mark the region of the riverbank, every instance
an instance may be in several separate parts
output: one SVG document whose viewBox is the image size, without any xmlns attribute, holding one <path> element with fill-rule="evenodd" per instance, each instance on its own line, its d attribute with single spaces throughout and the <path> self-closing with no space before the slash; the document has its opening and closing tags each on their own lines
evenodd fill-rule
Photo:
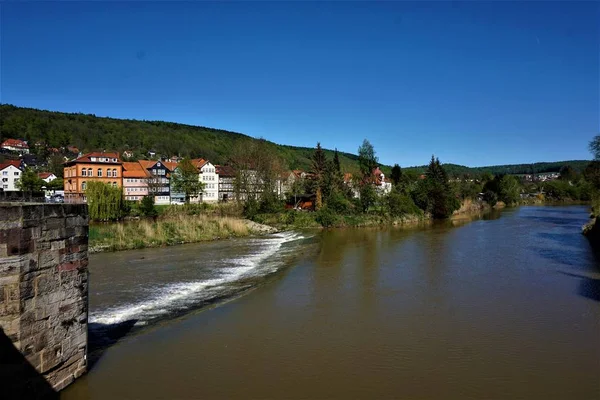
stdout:
<svg viewBox="0 0 600 400">
<path fill-rule="evenodd" d="M 270 234 L 279 231 L 275 228 L 244 219 L 232 217 L 224 217 L 208 215 L 181 215 L 167 216 L 156 219 L 142 219 L 119 223 L 101 224 L 90 224 L 89 245 L 89 253 L 95 253 L 109 251 L 116 251 L 167 246 L 181 244 L 249 236 Z"/>
</svg>

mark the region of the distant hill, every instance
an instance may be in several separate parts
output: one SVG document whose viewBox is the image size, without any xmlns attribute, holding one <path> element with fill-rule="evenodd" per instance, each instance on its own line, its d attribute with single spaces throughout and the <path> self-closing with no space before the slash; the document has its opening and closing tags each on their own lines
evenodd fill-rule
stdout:
<svg viewBox="0 0 600 400">
<path fill-rule="evenodd" d="M 459 176 L 468 175 L 475 176 L 485 173 L 489 173 L 493 175 L 508 174 L 526 174 L 537 173 L 558 172 L 562 166 L 568 165 L 578 172 L 582 172 L 590 161 L 588 160 L 566 160 L 568 161 L 545 162 L 539 162 L 531 164 L 520 164 L 500 165 L 480 167 L 470 167 L 454 164 L 442 164 L 450 176 Z M 404 170 L 422 173 L 426 171 L 427 165 L 405 168 Z"/>
<path fill-rule="evenodd" d="M 84 152 L 96 150 L 133 150 L 140 157 L 144 157 L 150 149 L 159 155 L 170 156 L 174 155 L 198 157 L 203 157 L 217 164 L 227 163 L 236 143 L 259 140 L 243 134 L 218 129 L 167 122 L 115 119 L 80 113 L 65 113 L 18 107 L 12 105 L 2 104 L 0 108 L 0 141 L 10 138 L 18 138 L 26 140 L 30 143 L 43 142 L 50 148 L 74 146 Z M 289 169 L 310 169 L 313 148 L 279 145 L 271 142 L 274 148 L 286 163 Z M 339 156 L 342 169 L 351 172 L 358 171 L 357 155 L 340 152 Z M 329 158 L 333 158 L 333 151 L 325 150 Z"/>
<path fill-rule="evenodd" d="M 258 139 L 239 133 L 224 130 L 160 121 L 145 121 L 97 117 L 91 114 L 57 112 L 18 107 L 0 103 L 0 141 L 10 138 L 26 139 L 29 143 L 43 142 L 49 147 L 61 147 L 74 146 L 85 152 L 96 150 L 132 150 L 140 157 L 146 157 L 147 151 L 152 150 L 163 156 L 179 155 L 206 158 L 217 164 L 227 163 L 234 147 L 239 143 L 254 141 Z M 443 164 L 450 176 L 475 175 L 487 172 L 494 174 L 522 174 L 531 173 L 532 164 L 503 165 L 472 168 L 454 164 Z M 314 148 L 281 145 L 270 142 L 277 153 L 287 164 L 288 169 L 297 169 L 310 170 Z M 580 172 L 589 161 L 583 160 L 543 162 L 533 164 L 536 173 L 549 172 L 556 172 L 564 165 L 569 165 Z M 357 155 L 340 152 L 340 161 L 344 172 L 358 172 Z M 417 173 L 423 173 L 428 166 L 424 165 L 403 169 Z M 390 166 L 382 165 L 383 173 L 390 174 Z M 333 150 L 326 150 L 327 156 L 333 158 Z"/>
</svg>

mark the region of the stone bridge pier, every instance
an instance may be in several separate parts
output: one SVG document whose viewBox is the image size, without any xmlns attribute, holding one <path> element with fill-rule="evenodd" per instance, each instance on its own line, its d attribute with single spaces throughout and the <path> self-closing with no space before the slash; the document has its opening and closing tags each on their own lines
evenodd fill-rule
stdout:
<svg viewBox="0 0 600 400">
<path fill-rule="evenodd" d="M 0 203 L 0 327 L 3 332 L 0 351 L 0 391 L 9 398 L 31 398 L 31 394 L 45 385 L 52 392 L 57 392 L 67 386 L 86 371 L 87 363 L 88 285 L 88 217 L 87 206 L 82 204 L 36 204 Z"/>
</svg>

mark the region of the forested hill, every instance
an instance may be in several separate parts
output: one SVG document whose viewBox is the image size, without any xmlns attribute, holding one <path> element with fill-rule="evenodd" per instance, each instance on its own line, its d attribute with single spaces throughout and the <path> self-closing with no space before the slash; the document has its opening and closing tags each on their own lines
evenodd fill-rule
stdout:
<svg viewBox="0 0 600 400">
<path fill-rule="evenodd" d="M 26 140 L 30 143 L 43 142 L 49 147 L 57 148 L 74 146 L 84 152 L 96 150 L 132 150 L 137 158 L 145 158 L 150 149 L 160 155 L 170 156 L 175 155 L 207 158 L 217 164 L 227 163 L 235 148 L 258 139 L 243 134 L 217 129 L 168 122 L 129 120 L 101 117 L 88 114 L 54 112 L 0 104 L 0 142 L 8 138 L 17 138 Z M 454 164 L 443 164 L 449 176 L 477 175 L 488 172 L 494 175 L 501 174 L 530 174 L 533 166 L 534 173 L 557 172 L 564 165 L 569 165 L 577 171 L 583 170 L 589 161 L 575 160 L 576 161 L 545 162 L 532 164 L 504 165 L 473 168 Z M 314 148 L 288 146 L 270 143 L 273 149 L 285 162 L 287 168 L 309 170 Z M 340 161 L 345 172 L 358 172 L 357 155 L 340 152 Z M 403 169 L 417 173 L 423 173 L 428 166 L 425 165 Z M 390 166 L 382 166 L 382 170 L 389 176 Z M 332 150 L 326 150 L 328 157 L 332 158 Z"/>
<path fill-rule="evenodd" d="M 568 161 L 545 162 L 539 162 L 531 164 L 522 164 L 500 165 L 480 167 L 470 167 L 453 164 L 442 164 L 449 175 L 458 177 L 466 175 L 475 176 L 487 173 L 494 175 L 511 174 L 523 174 L 557 172 L 564 166 L 571 166 L 576 172 L 582 172 L 589 163 L 589 160 L 566 160 Z M 403 170 L 412 171 L 419 173 L 423 173 L 427 170 L 427 165 L 406 168 Z"/>
<path fill-rule="evenodd" d="M 207 159 L 216 164 L 227 163 L 235 147 L 258 139 L 243 134 L 217 129 L 168 122 L 129 120 L 101 117 L 89 114 L 56 112 L 19 107 L 4 104 L 0 106 L 0 141 L 10 138 L 17 138 L 26 140 L 30 143 L 41 141 L 48 147 L 60 148 L 70 146 L 74 146 L 84 152 L 107 149 L 120 151 L 131 150 L 139 158 L 147 157 L 147 152 L 153 150 L 159 155 L 170 156 L 174 155 L 200 157 Z M 273 148 L 284 161 L 289 169 L 310 169 L 313 149 L 281 145 L 272 143 Z M 357 155 L 340 152 L 340 161 L 344 171 L 358 171 Z M 333 156 L 332 150 L 325 150 L 330 160 Z M 361 143 L 356 143 L 357 148 Z"/>
</svg>

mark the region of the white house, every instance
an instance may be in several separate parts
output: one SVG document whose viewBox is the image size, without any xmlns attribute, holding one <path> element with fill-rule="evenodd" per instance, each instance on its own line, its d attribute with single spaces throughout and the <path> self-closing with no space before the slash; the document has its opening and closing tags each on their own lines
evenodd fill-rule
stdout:
<svg viewBox="0 0 600 400">
<path fill-rule="evenodd" d="M 48 183 L 58 178 L 52 173 L 48 172 L 41 172 L 43 173 L 38 173 L 38 177 L 44 181 L 44 182 Z"/>
<path fill-rule="evenodd" d="M 200 202 L 217 202 L 219 199 L 218 192 L 219 194 L 219 176 L 214 165 L 207 160 L 201 159 L 195 159 L 190 162 L 199 170 L 199 180 L 204 183 L 204 189 L 199 199 Z"/>
<path fill-rule="evenodd" d="M 9 161 L 4 163 L 0 163 L 0 170 L 1 188 L 5 191 L 19 191 L 15 184 L 21 177 L 22 173 L 20 161 Z"/>
<path fill-rule="evenodd" d="M 25 141 L 17 139 L 8 139 L 6 140 L 0 144 L 0 147 L 6 150 L 17 152 L 21 154 L 28 154 L 29 152 L 29 147 L 27 143 Z"/>
</svg>

